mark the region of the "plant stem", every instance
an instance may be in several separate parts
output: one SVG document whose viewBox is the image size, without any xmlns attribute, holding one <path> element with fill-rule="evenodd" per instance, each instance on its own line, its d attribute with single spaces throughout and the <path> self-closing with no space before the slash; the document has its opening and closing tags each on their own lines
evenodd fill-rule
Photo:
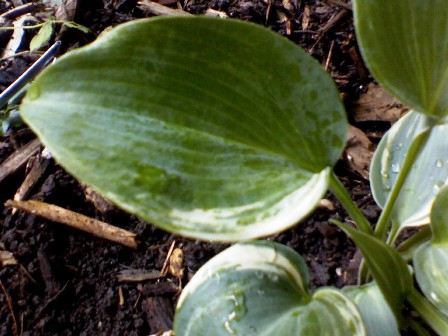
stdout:
<svg viewBox="0 0 448 336">
<path fill-rule="evenodd" d="M 431 336 L 430 332 L 423 327 L 420 323 L 416 321 L 411 318 L 412 319 L 409 319 L 410 328 L 416 332 L 416 335 L 423 336 Z"/>
<path fill-rule="evenodd" d="M 357 284 L 360 286 L 370 282 L 371 281 L 371 277 L 366 263 L 364 259 L 362 259 L 358 270 L 357 279 Z"/>
<path fill-rule="evenodd" d="M 375 236 L 383 240 L 384 240 L 390 227 L 392 212 L 394 206 L 402 187 L 422 147 L 423 147 L 431 132 L 432 127 L 430 127 L 418 135 L 416 137 L 409 148 L 401 170 L 396 181 L 393 186 L 376 226 L 375 231 Z"/>
<path fill-rule="evenodd" d="M 399 228 L 397 225 L 393 225 L 391 229 L 387 238 L 386 242 L 389 246 L 393 246 L 395 242 L 398 237 L 399 232 Z"/>
<path fill-rule="evenodd" d="M 441 314 L 435 306 L 433 305 L 414 288 L 411 292 L 407 299 L 408 301 L 419 314 L 428 325 L 439 335 L 448 335 L 448 318 Z"/>
<path fill-rule="evenodd" d="M 409 261 L 412 260 L 414 251 L 422 244 L 430 239 L 431 239 L 431 230 L 429 226 L 427 226 L 415 234 L 398 246 L 397 250 L 405 261 Z"/>
<path fill-rule="evenodd" d="M 374 234 L 372 229 L 369 221 L 365 217 L 357 206 L 350 197 L 349 193 L 347 191 L 339 179 L 332 170 L 330 177 L 330 189 L 331 191 L 343 206 L 349 215 L 355 222 L 357 227 L 363 232 L 369 234 Z"/>
</svg>

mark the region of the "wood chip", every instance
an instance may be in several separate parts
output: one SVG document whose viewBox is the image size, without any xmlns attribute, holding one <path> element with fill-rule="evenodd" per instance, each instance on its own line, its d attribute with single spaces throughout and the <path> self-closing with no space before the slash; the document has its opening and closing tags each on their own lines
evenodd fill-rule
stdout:
<svg viewBox="0 0 448 336">
<path fill-rule="evenodd" d="M 206 10 L 204 14 L 206 16 L 213 17 L 224 18 L 228 18 L 228 16 L 225 12 L 219 11 L 210 8 Z"/>
<path fill-rule="evenodd" d="M 0 251 L 0 260 L 2 267 L 8 266 L 11 265 L 17 265 L 17 260 L 14 258 L 13 253 L 12 253 L 8 251 Z"/>
<path fill-rule="evenodd" d="M 307 30 L 309 27 L 311 20 L 311 11 L 309 6 L 305 6 L 303 13 L 302 21 L 301 25 L 303 30 Z"/>
<path fill-rule="evenodd" d="M 175 333 L 171 330 L 167 331 L 160 331 L 155 334 L 149 335 L 152 336 L 175 336 Z"/>
<path fill-rule="evenodd" d="M 39 155 L 32 166 L 28 174 L 22 184 L 19 188 L 14 196 L 14 200 L 19 201 L 23 200 L 28 197 L 28 196 L 41 179 L 48 167 L 51 161 Z"/>
<path fill-rule="evenodd" d="M 334 205 L 330 200 L 326 199 L 321 199 L 319 202 L 318 207 L 322 209 L 326 209 L 330 211 L 335 211 L 336 209 Z"/>
<path fill-rule="evenodd" d="M 119 301 L 118 305 L 121 307 L 124 306 L 125 302 L 125 300 L 122 288 L 120 285 L 118 288 Z"/>
<path fill-rule="evenodd" d="M 12 175 L 19 170 L 24 167 L 24 166 L 31 156 L 35 155 L 39 149 L 40 143 L 38 139 L 35 139 L 22 147 L 18 150 L 9 156 L 0 166 L 0 184 L 7 178 Z"/>
<path fill-rule="evenodd" d="M 178 9 L 174 9 L 149 0 L 143 0 L 138 2 L 138 7 L 143 10 L 159 16 L 191 16 L 193 15 L 185 11 Z"/>
<path fill-rule="evenodd" d="M 146 282 L 142 287 L 141 291 L 144 296 L 162 296 L 178 294 L 179 292 L 179 286 L 174 283 L 171 281 L 167 281 L 163 282 L 156 282 L 158 283 L 150 282 Z"/>
<path fill-rule="evenodd" d="M 109 201 L 107 200 L 98 193 L 91 188 L 87 186 L 85 186 L 84 191 L 83 189 L 86 200 L 93 204 L 98 211 L 102 214 L 107 214 L 115 210 L 115 206 Z"/>
<path fill-rule="evenodd" d="M 157 270 L 151 270 L 151 271 L 135 269 L 127 269 L 120 271 L 117 275 L 117 280 L 120 282 L 142 282 L 150 280 L 155 280 L 163 278 L 165 275 L 161 272 Z"/>
<path fill-rule="evenodd" d="M 58 206 L 37 201 L 19 201 L 9 200 L 5 203 L 5 207 L 17 208 L 37 216 L 42 217 L 51 221 L 63 224 L 91 234 L 97 237 L 105 239 L 135 249 L 137 248 L 137 243 L 135 234 L 125 230 L 86 216 L 78 213 L 67 210 Z"/>
</svg>

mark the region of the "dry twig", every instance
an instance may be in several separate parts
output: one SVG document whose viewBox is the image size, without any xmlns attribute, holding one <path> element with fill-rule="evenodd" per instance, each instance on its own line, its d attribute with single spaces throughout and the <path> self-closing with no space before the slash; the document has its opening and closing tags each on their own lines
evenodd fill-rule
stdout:
<svg viewBox="0 0 448 336">
<path fill-rule="evenodd" d="M 43 218 L 59 223 L 64 224 L 82 231 L 87 232 L 101 238 L 127 246 L 136 250 L 137 246 L 136 235 L 128 231 L 78 213 L 67 210 L 58 206 L 36 201 L 17 201 L 9 200 L 5 203 L 5 207 L 17 208 Z"/>
<path fill-rule="evenodd" d="M 16 336 L 18 336 L 18 326 L 16 318 L 14 312 L 11 299 L 1 281 L 0 279 L 0 286 L 5 296 L 10 313 L 12 317 L 13 323 L 13 331 Z"/>
</svg>

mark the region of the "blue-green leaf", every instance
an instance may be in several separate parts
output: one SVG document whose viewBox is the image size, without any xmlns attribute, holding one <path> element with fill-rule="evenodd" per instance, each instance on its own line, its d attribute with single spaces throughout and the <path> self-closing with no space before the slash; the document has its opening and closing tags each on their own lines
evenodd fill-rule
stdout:
<svg viewBox="0 0 448 336">
<path fill-rule="evenodd" d="M 431 228 L 433 235 L 432 240 L 423 244 L 416 250 L 413 260 L 416 278 L 421 289 L 429 301 L 430 301 L 446 316 L 448 316 L 448 217 L 448 188 L 446 185 L 440 192 L 435 201 L 431 213 Z"/>
<path fill-rule="evenodd" d="M 448 19 L 448 2 L 444 0 L 395 0 L 391 1 L 377 0 L 354 0 L 355 23 L 358 40 L 367 65 L 378 82 L 411 108 L 419 112 L 438 117 L 448 116 Z"/>
<path fill-rule="evenodd" d="M 374 282 L 369 284 L 361 286 L 349 286 L 343 288 L 343 292 L 353 300 L 359 308 L 366 326 L 367 334 L 370 336 L 400 336 L 397 320 L 392 312 L 378 286 Z"/>
<path fill-rule="evenodd" d="M 346 138 L 347 120 L 335 85 L 319 64 L 293 43 L 266 28 L 241 21 L 201 17 L 178 17 L 141 20 L 121 25 L 91 45 L 66 55 L 40 75 L 30 88 L 21 108 L 22 117 L 34 130 L 60 163 L 71 173 L 123 208 L 165 229 L 184 235 L 205 239 L 236 240 L 267 235 L 294 225 L 312 211 L 327 190 L 330 171 L 341 153 Z"/>
<path fill-rule="evenodd" d="M 448 177 L 448 157 L 443 153 L 448 153 L 448 123 L 440 122 L 431 129 L 427 140 L 421 149 L 402 188 L 393 208 L 392 221 L 400 228 L 428 224 L 430 211 L 434 199 L 441 187 L 447 183 Z M 375 201 L 383 208 L 392 188 L 403 166 L 407 152 L 413 140 L 429 129 L 430 122 L 425 115 L 415 112 L 411 112 L 396 123 L 382 139 L 373 158 L 371 168 L 371 186 Z"/>
<path fill-rule="evenodd" d="M 174 329 L 177 336 L 219 335 L 246 335 L 269 336 L 278 334 L 285 335 L 366 335 L 362 318 L 356 305 L 339 290 L 330 288 L 321 288 L 312 295 L 308 290 L 309 277 L 304 260 L 294 251 L 283 245 L 264 241 L 236 244 L 212 259 L 199 270 L 185 288 L 179 300 L 174 323 Z"/>
</svg>

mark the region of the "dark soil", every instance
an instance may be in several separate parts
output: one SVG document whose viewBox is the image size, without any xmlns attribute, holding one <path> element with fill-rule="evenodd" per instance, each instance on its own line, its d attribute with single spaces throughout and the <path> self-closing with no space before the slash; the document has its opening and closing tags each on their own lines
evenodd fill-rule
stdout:
<svg viewBox="0 0 448 336">
<path fill-rule="evenodd" d="M 104 221 L 136 233 L 141 244 L 137 251 L 108 242 L 20 211 L 12 214 L 10 209 L 0 208 L 0 250 L 11 251 L 19 264 L 0 268 L 0 279 L 2 286 L 0 293 L 0 335 L 147 335 L 171 329 L 174 308 L 178 294 L 179 279 L 170 274 L 159 280 L 140 282 L 119 282 L 117 278 L 119 272 L 130 268 L 148 271 L 161 270 L 171 244 L 182 249 L 185 257 L 185 276 L 181 279 L 183 287 L 195 272 L 209 259 L 224 249 L 227 245 L 188 240 L 157 229 L 153 225 L 115 209 L 100 209 L 86 199 L 84 186 L 51 161 L 40 182 L 28 198 L 48 202 Z M 252 21 L 269 27 L 297 43 L 322 63 L 334 78 L 350 113 L 351 102 L 355 101 L 371 79 L 361 60 L 354 33 L 351 11 L 328 1 L 309 1 L 215 0 L 207 1 L 191 0 L 184 3 L 184 10 L 196 14 L 202 14 L 209 8 L 226 13 L 229 17 Z M 311 217 L 293 229 L 268 238 L 286 244 L 300 253 L 308 264 L 312 277 L 311 289 L 328 285 L 342 286 L 355 282 L 359 259 L 354 246 L 339 229 L 328 223 L 329 217 L 350 222 L 340 205 L 328 194 L 329 205 L 319 207 Z M 63 51 L 87 43 L 108 26 L 150 15 L 137 8 L 136 1 L 112 1 L 104 6 L 102 1 L 80 1 L 75 20 L 87 26 L 95 33 L 87 36 L 72 30 L 62 33 Z M 369 220 L 375 221 L 379 211 L 372 199 L 367 181 L 349 170 L 342 160 L 337 167 L 337 172 Z M 0 138 L 0 163 L 33 138 L 33 134 L 24 126 Z M 35 58 L 25 56 L 1 62 L 0 87 L 3 91 Z M 23 167 L 0 185 L 0 203 L 12 198 L 27 174 Z M 382 134 L 387 126 L 384 122 L 356 125 L 368 133 L 375 130 L 373 138 L 376 142 L 378 131 Z M 0 1 L 7 5 L 10 1 Z"/>
</svg>

